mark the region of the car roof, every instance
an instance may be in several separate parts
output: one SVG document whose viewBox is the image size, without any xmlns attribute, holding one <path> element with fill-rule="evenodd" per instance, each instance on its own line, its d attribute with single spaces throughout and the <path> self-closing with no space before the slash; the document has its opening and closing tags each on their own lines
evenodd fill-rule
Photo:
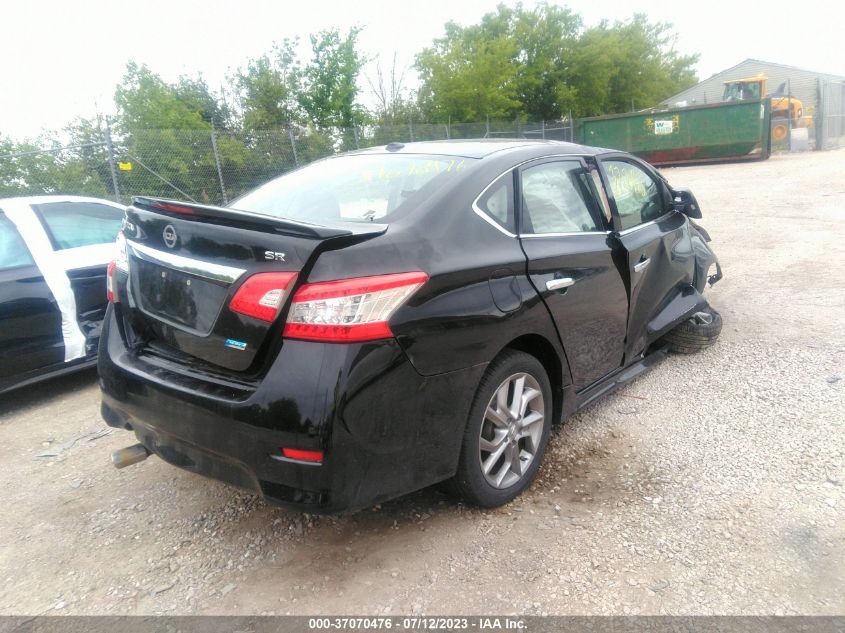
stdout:
<svg viewBox="0 0 845 633">
<path fill-rule="evenodd" d="M 552 153 L 567 153 L 586 155 L 595 155 L 608 152 L 609 150 L 560 141 L 548 140 L 513 139 L 468 139 L 460 140 L 427 141 L 403 143 L 393 143 L 383 146 L 378 146 L 352 152 L 349 154 L 413 154 L 451 156 L 481 159 L 496 153 L 530 149 L 539 150 L 546 149 Z"/>
</svg>

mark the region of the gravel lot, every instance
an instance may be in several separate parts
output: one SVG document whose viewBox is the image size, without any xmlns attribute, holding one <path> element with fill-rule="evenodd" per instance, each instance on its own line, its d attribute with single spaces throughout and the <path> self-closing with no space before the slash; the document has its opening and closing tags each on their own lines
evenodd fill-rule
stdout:
<svg viewBox="0 0 845 633">
<path fill-rule="evenodd" d="M 131 433 L 108 429 L 100 419 L 96 374 L 88 372 L 21 390 L 0 400 L 0 481 L 6 506 L 0 514 L 0 614 L 312 614 L 316 613 L 613 614 L 842 614 L 845 591 L 845 432 L 845 330 L 845 151 L 778 156 L 761 163 L 667 169 L 671 182 L 694 189 L 727 276 L 708 293 L 726 319 L 719 344 L 695 356 L 672 356 L 634 383 L 578 415 L 555 431 L 540 477 L 527 494 L 505 508 L 487 512 L 465 507 L 433 489 L 353 515 L 313 517 L 265 505 L 254 496 L 174 468 L 154 458 L 119 472 L 110 465 L 109 452 L 134 442 Z"/>
</svg>

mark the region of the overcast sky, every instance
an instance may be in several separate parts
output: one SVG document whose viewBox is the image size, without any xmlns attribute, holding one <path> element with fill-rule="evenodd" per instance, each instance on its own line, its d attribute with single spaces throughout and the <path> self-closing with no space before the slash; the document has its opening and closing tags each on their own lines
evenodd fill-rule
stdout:
<svg viewBox="0 0 845 633">
<path fill-rule="evenodd" d="M 317 0 L 290 2 L 263 0 L 183 0 L 124 2 L 117 0 L 27 0 L 0 4 L 0 133 L 14 137 L 35 136 L 42 130 L 58 129 L 77 116 L 113 112 L 112 92 L 130 58 L 145 64 L 168 80 L 174 80 L 181 74 L 202 74 L 213 88 L 219 87 L 227 75 L 246 61 L 267 51 L 275 40 L 298 36 L 306 42 L 309 34 L 330 27 L 362 26 L 359 44 L 366 55 L 390 60 L 395 51 L 401 65 L 411 66 L 415 53 L 442 33 L 444 23 L 450 19 L 468 25 L 495 8 L 496 0 L 428 0 L 411 2 L 371 0 Z M 742 1 L 572 0 L 564 3 L 583 16 L 589 26 L 603 19 L 626 19 L 635 11 L 646 13 L 652 20 L 671 21 L 679 35 L 678 48 L 681 52 L 702 54 L 697 69 L 700 79 L 752 57 L 845 76 L 845 3 L 840 0 L 805 0 L 799 3 L 763 3 Z M 525 0 L 524 6 L 534 6 L 535 0 Z"/>
</svg>

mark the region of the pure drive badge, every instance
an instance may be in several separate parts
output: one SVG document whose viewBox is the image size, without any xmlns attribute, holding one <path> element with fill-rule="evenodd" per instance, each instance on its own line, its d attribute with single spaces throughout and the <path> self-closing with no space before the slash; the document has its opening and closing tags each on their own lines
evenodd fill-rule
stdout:
<svg viewBox="0 0 845 633">
<path fill-rule="evenodd" d="M 228 347 L 242 351 L 246 350 L 247 343 L 240 341 L 232 339 L 226 339 L 225 344 Z"/>
</svg>

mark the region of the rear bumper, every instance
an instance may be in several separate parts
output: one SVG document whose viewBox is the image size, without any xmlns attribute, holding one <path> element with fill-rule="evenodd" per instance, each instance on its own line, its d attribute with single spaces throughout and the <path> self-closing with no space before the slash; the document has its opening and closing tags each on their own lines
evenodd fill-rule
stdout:
<svg viewBox="0 0 845 633">
<path fill-rule="evenodd" d="M 109 425 L 133 430 L 141 443 L 165 461 L 185 469 L 255 491 L 271 502 L 297 507 L 308 512 L 335 512 L 358 509 L 435 483 L 455 474 L 461 439 L 472 397 L 485 366 L 425 377 L 416 372 L 395 340 L 346 345 L 287 340 L 273 366 L 257 386 L 230 385 L 185 367 L 170 366 L 136 355 L 125 348 L 111 306 L 104 325 L 99 361 L 103 417 Z M 282 447 L 325 451 L 321 465 L 278 460 Z"/>
</svg>

